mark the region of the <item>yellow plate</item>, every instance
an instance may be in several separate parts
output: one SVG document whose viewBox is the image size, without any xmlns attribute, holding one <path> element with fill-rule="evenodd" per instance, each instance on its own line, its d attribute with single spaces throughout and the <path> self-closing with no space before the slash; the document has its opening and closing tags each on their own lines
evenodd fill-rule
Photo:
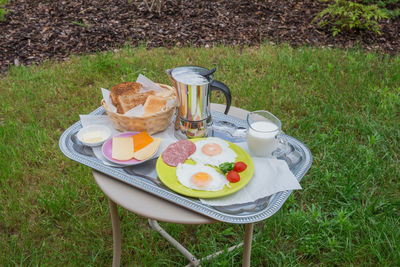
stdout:
<svg viewBox="0 0 400 267">
<path fill-rule="evenodd" d="M 156 165 L 156 170 L 159 178 L 167 187 L 176 192 L 183 195 L 192 197 L 205 198 L 212 198 L 225 196 L 234 193 L 242 188 L 250 181 L 253 176 L 254 170 L 254 165 L 252 159 L 248 153 L 238 146 L 230 142 L 225 141 L 229 143 L 229 147 L 237 154 L 236 162 L 243 161 L 247 166 L 246 170 L 240 173 L 240 181 L 236 183 L 229 183 L 231 189 L 226 186 L 221 190 L 217 191 L 204 191 L 192 189 L 186 187 L 181 184 L 178 180 L 176 174 L 176 167 L 171 167 L 164 163 L 161 156 L 158 159 Z M 195 142 L 202 139 L 207 139 L 205 138 L 191 139 L 190 141 Z M 185 163 L 194 163 L 194 161 L 190 160 L 186 160 Z"/>
</svg>

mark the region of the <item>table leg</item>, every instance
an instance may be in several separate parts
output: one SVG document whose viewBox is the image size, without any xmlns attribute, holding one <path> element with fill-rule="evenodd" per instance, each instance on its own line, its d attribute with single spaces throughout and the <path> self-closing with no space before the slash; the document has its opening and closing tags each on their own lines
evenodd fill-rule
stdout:
<svg viewBox="0 0 400 267">
<path fill-rule="evenodd" d="M 243 252 L 242 267 L 250 267 L 251 249 L 252 242 L 253 228 L 254 224 L 252 223 L 250 223 L 245 225 L 245 232 L 244 245 Z"/>
<path fill-rule="evenodd" d="M 118 215 L 117 205 L 109 198 L 108 199 L 108 200 L 112 222 L 113 234 L 113 262 L 112 266 L 115 267 L 119 267 L 120 265 L 121 251 L 121 242 L 120 225 L 120 221 Z"/>
<path fill-rule="evenodd" d="M 176 248 L 190 261 L 192 266 L 198 266 L 200 262 L 196 257 L 192 254 L 181 244 L 171 236 L 158 224 L 157 220 L 154 220 L 149 218 L 148 221 L 151 228 L 155 230 L 161 234 L 166 240 Z"/>
<path fill-rule="evenodd" d="M 215 253 L 207 256 L 199 260 L 177 241 L 171 236 L 159 225 L 157 221 L 149 218 L 148 220 L 150 227 L 158 232 L 169 242 L 183 254 L 191 263 L 185 267 L 192 266 L 198 266 L 201 261 L 209 260 L 216 257 L 221 254 L 227 250 L 222 250 Z M 244 245 L 243 253 L 242 266 L 245 267 L 250 267 L 251 247 L 252 243 L 253 229 L 254 224 L 250 223 L 245 225 L 245 233 L 244 242 L 228 248 L 228 252 L 229 252 L 243 245 Z"/>
</svg>

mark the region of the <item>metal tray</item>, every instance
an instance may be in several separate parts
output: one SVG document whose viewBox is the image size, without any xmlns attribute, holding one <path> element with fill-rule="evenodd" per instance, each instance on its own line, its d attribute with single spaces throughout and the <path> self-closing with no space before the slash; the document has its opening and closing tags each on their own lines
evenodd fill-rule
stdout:
<svg viewBox="0 0 400 267">
<path fill-rule="evenodd" d="M 78 121 L 66 130 L 60 137 L 59 144 L 61 151 L 69 158 L 110 176 L 116 179 L 155 195 L 161 198 L 220 221 L 232 223 L 242 224 L 255 222 L 263 220 L 271 216 L 277 212 L 292 192 L 291 190 L 280 192 L 266 198 L 257 200 L 256 202 L 244 204 L 221 207 L 213 207 L 201 203 L 199 199 L 187 197 L 178 194 L 159 183 L 155 183 L 149 180 L 136 175 L 131 175 L 133 168 L 135 173 L 152 177 L 153 179 L 158 180 L 155 168 L 156 160 L 151 160 L 143 164 L 132 167 L 119 168 L 106 165 L 100 160 L 93 155 L 91 148 L 78 145 L 74 139 L 75 135 L 82 127 L 81 122 Z M 281 158 L 286 160 L 290 169 L 297 179 L 300 181 L 312 164 L 312 155 L 308 148 L 302 143 L 291 136 L 284 135 L 291 149 Z M 243 120 L 229 116 L 219 112 L 212 112 L 212 118 L 217 130 L 215 131 L 214 135 L 234 142 L 239 141 L 240 137 L 230 135 L 233 131 L 219 131 L 218 126 L 225 124 L 232 125 L 240 132 L 246 126 Z M 105 112 L 102 106 L 91 112 L 91 115 L 101 115 Z"/>
</svg>

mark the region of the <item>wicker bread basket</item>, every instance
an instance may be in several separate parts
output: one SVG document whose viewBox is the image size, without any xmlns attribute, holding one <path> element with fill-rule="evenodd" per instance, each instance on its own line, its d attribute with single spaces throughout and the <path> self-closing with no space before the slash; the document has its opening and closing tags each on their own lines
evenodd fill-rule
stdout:
<svg viewBox="0 0 400 267">
<path fill-rule="evenodd" d="M 176 105 L 170 106 L 166 110 L 162 111 L 152 114 L 140 117 L 131 116 L 127 116 L 111 111 L 106 104 L 104 100 L 102 100 L 102 105 L 113 124 L 116 129 L 120 131 L 147 131 L 150 135 L 165 130 L 172 122 L 174 115 L 175 115 Z M 163 88 L 171 91 L 171 95 L 167 97 L 176 99 L 176 92 L 174 88 L 170 86 L 163 84 L 157 84 Z"/>
</svg>

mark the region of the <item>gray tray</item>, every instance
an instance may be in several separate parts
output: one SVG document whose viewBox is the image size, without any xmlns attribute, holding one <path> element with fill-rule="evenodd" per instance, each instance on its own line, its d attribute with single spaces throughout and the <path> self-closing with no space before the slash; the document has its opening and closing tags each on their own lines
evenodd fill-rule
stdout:
<svg viewBox="0 0 400 267">
<path fill-rule="evenodd" d="M 60 137 L 59 144 L 61 151 L 69 158 L 110 176 L 114 178 L 171 202 L 220 221 L 240 224 L 256 222 L 263 220 L 271 216 L 277 212 L 292 192 L 291 190 L 280 192 L 266 198 L 257 200 L 256 202 L 222 207 L 213 207 L 201 203 L 199 199 L 187 197 L 176 193 L 163 185 L 159 183 L 155 183 L 138 175 L 149 176 L 158 181 L 157 175 L 155 169 L 156 159 L 148 161 L 143 164 L 135 166 L 122 168 L 114 167 L 105 164 L 93 155 L 91 148 L 80 145 L 75 139 L 75 135 L 82 127 L 81 122 L 78 121 L 66 130 Z M 288 163 L 290 169 L 297 179 L 300 181 L 312 164 L 312 155 L 308 148 L 302 143 L 291 136 L 285 135 L 290 148 L 282 158 Z M 240 141 L 240 137 L 231 135 L 236 130 L 230 131 L 224 131 L 222 126 L 227 126 L 234 127 L 239 134 L 246 126 L 244 121 L 237 118 L 231 117 L 219 112 L 212 112 L 212 116 L 216 131 L 215 130 L 214 135 L 233 142 Z M 103 107 L 100 107 L 91 113 L 91 115 L 101 115 L 105 113 Z M 132 175 L 133 168 L 137 175 Z"/>
</svg>

